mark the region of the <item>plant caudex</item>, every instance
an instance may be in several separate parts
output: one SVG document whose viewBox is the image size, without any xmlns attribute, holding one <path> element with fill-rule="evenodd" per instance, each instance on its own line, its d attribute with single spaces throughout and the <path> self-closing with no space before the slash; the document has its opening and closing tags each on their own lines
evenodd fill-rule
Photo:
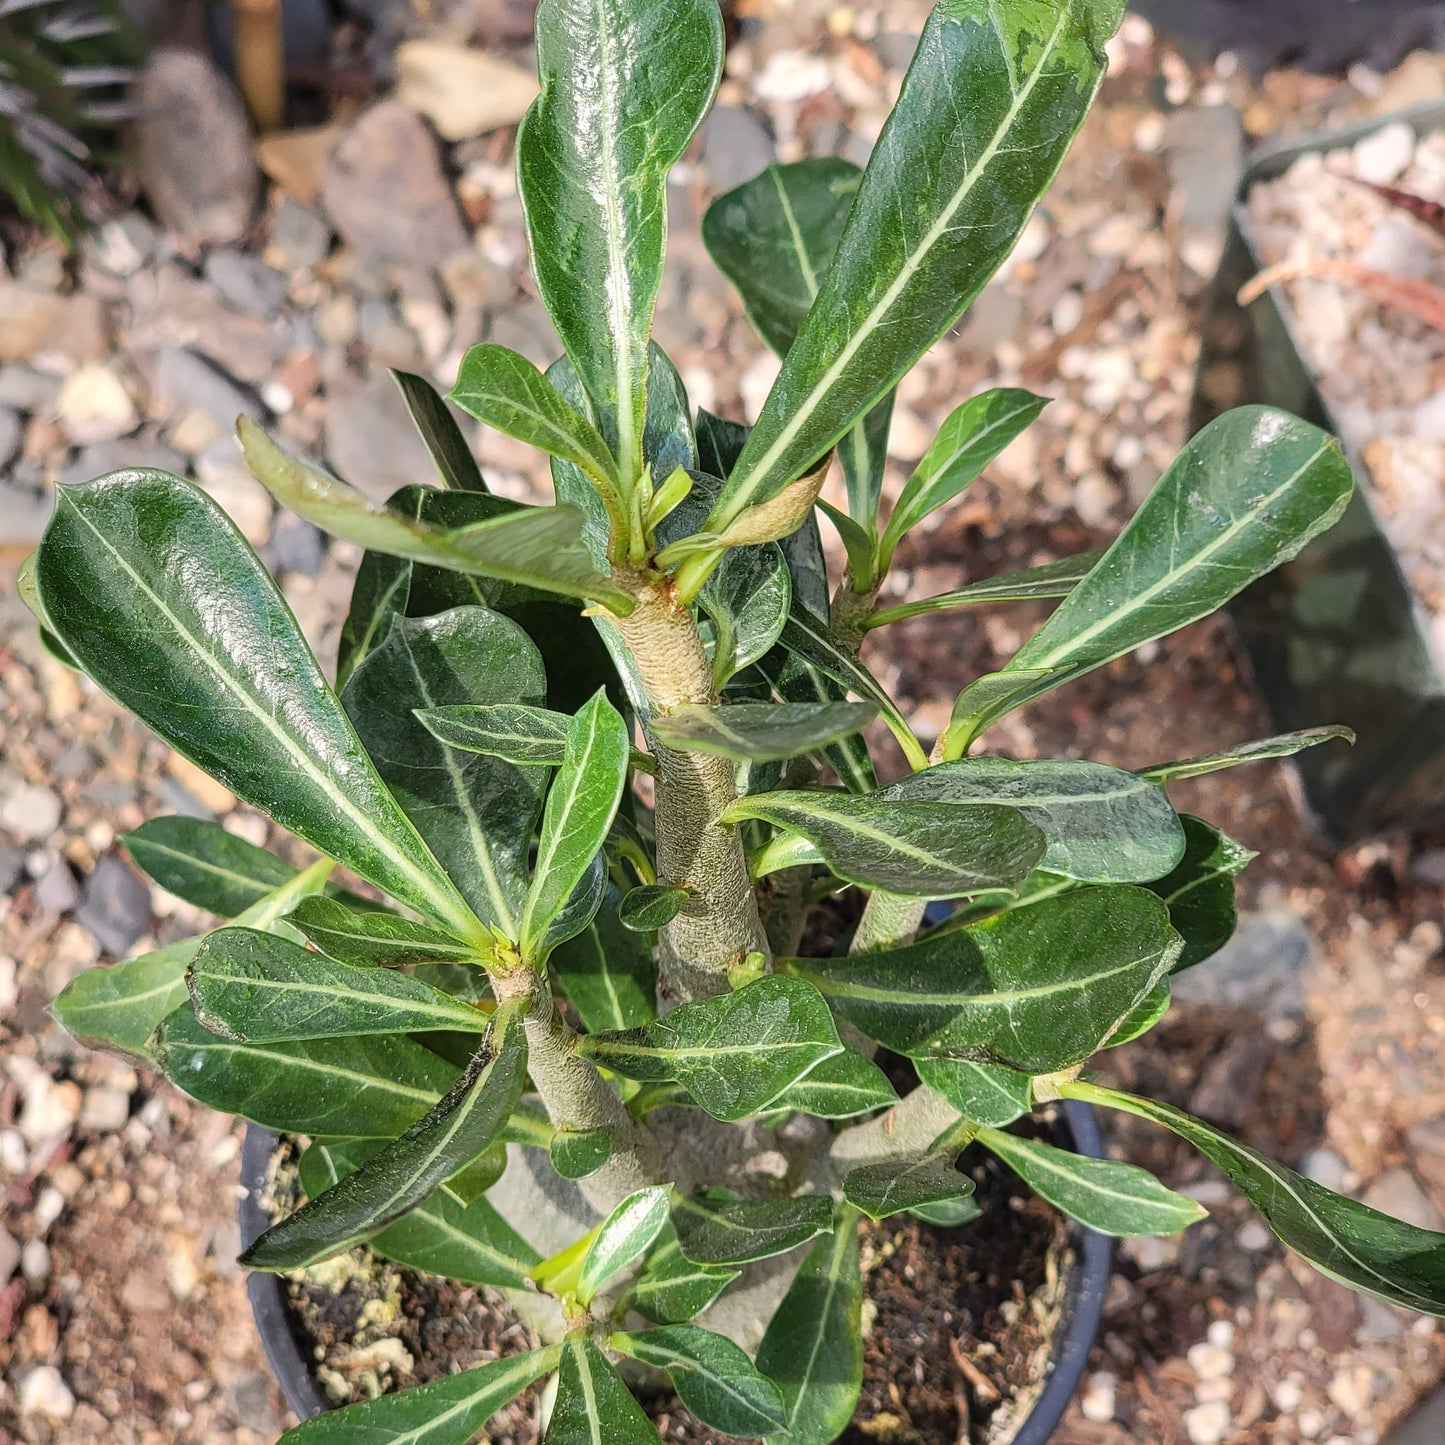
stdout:
<svg viewBox="0 0 1445 1445">
<path fill-rule="evenodd" d="M 668 1372 L 685 1404 L 714 1431 L 824 1445 L 847 1425 L 860 1385 L 858 1219 L 911 1211 L 960 1223 L 975 1209 L 957 1159 L 970 1144 L 995 1152 L 1059 1209 L 1114 1235 L 1180 1231 L 1202 1212 L 1135 1166 L 1074 1156 L 1009 1129 L 1038 1105 L 1070 1097 L 1149 1118 L 1192 1143 L 1239 1183 L 1280 1238 L 1335 1279 L 1411 1308 L 1445 1314 L 1445 1240 L 1324 1190 L 1180 1111 L 1090 1082 L 1090 1057 L 1149 1029 L 1167 1010 L 1171 975 L 1203 961 L 1229 937 L 1244 847 L 1170 805 L 1169 781 L 1338 739 L 1329 728 L 1132 773 L 1093 762 L 976 756 L 979 735 L 1013 708 L 1211 612 L 1334 522 L 1352 487 L 1338 447 L 1310 425 L 1264 408 L 1230 413 L 1193 439 L 1110 549 L 880 612 L 875 600 L 901 536 L 968 486 L 1044 403 L 1013 389 L 964 400 L 888 511 L 880 490 L 893 386 L 965 309 L 1010 250 L 1091 105 L 1121 0 L 940 0 L 867 170 L 826 159 L 773 167 L 711 206 L 705 237 L 783 369 L 753 428 L 690 409 L 677 371 L 649 337 L 665 249 L 666 179 L 714 97 L 723 47 L 716 0 L 543 0 L 537 19 L 542 92 L 518 135 L 518 170 L 539 287 L 566 353 L 546 374 L 497 345 L 467 354 L 451 400 L 551 455 L 558 505 L 526 508 L 491 495 L 443 401 L 416 377 L 398 377 L 441 475 L 377 507 L 241 423 L 243 448 L 260 481 L 304 517 L 365 548 L 332 686 L 258 559 L 204 491 L 161 472 L 133 468 L 67 488 L 23 584 L 51 644 L 182 753 L 324 856 L 304 873 L 206 822 L 159 818 L 130 837 L 132 856 L 160 885 L 232 925 L 76 979 L 56 1007 L 77 1035 L 144 1056 L 195 1099 L 312 1141 L 300 1164 L 308 1202 L 251 1247 L 252 1267 L 293 1270 L 363 1241 L 401 1264 L 509 1289 L 543 1321 L 543 1349 L 311 1420 L 285 1437 L 298 1445 L 378 1439 L 462 1445 L 518 1390 L 555 1373 L 548 1441 L 650 1439 L 652 1430 L 612 1362 L 623 1355 Z M 862 637 L 900 616 L 1022 596 L 1059 604 L 1010 663 L 965 688 L 931 753 L 859 657 Z M 846 885 L 867 897 L 849 949 L 833 958 L 796 957 L 808 908 Z M 832 456 L 847 478 L 848 511 L 824 508 L 847 546 L 848 572 L 830 599 L 814 506 Z M 913 769 L 883 786 L 859 731 L 881 718 Z M 870 1055 L 879 1047 L 913 1060 L 922 1083 L 901 1100 Z M 327 881 L 332 861 L 372 886 L 366 899 Z M 729 1285 L 750 1265 L 751 1304 L 729 1316 Z M 948 923 L 923 927 L 927 899 L 960 900 Z M 788 1162 L 784 1178 L 744 1167 L 764 1149 Z"/>
</svg>

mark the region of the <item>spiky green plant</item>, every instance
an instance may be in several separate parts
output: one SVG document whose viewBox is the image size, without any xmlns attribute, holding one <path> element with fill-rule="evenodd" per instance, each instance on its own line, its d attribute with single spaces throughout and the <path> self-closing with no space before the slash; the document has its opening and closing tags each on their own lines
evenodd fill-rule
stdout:
<svg viewBox="0 0 1445 1445">
<path fill-rule="evenodd" d="M 97 157 L 95 146 L 125 113 L 121 92 L 129 79 L 136 51 L 134 35 L 114 0 L 0 0 L 0 190 L 24 216 L 62 239 L 72 240 L 84 226 L 77 196 L 92 177 Z"/>
</svg>

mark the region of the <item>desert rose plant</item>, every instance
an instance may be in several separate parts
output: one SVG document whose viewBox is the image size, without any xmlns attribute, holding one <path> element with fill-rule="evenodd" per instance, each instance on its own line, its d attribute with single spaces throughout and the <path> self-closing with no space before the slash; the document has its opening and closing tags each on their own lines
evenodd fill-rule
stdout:
<svg viewBox="0 0 1445 1445">
<path fill-rule="evenodd" d="M 364 548 L 334 682 L 325 679 L 270 576 L 206 492 L 163 472 L 133 468 L 65 489 L 24 585 L 51 644 L 182 753 L 322 855 L 301 872 L 209 823 L 160 817 L 129 836 L 132 857 L 161 886 L 232 925 L 78 977 L 56 1009 L 78 1036 L 144 1056 L 191 1097 L 310 1142 L 299 1166 L 307 1201 L 248 1250 L 251 1269 L 295 1271 L 363 1242 L 402 1264 L 508 1289 L 540 1330 L 541 1348 L 303 1423 L 286 1441 L 464 1445 L 513 1395 L 555 1374 L 546 1439 L 558 1445 L 652 1439 L 652 1427 L 615 1365 L 624 1355 L 669 1373 L 684 1404 L 715 1432 L 825 1445 L 850 1421 L 861 1379 L 859 1222 L 910 1211 L 967 1229 L 973 1182 L 955 1166 L 966 1146 L 983 1146 L 1068 1215 L 1117 1236 L 1181 1231 L 1203 1211 L 1135 1166 L 1074 1156 L 1014 1127 L 1035 1109 L 1069 1098 L 1139 1115 L 1181 1135 L 1239 1184 L 1282 1240 L 1337 1280 L 1416 1310 L 1445 1314 L 1445 1240 L 1327 1191 L 1175 1108 L 1091 1083 L 1090 1058 L 1146 1032 L 1169 1008 L 1171 975 L 1202 962 L 1229 937 L 1245 847 L 1170 806 L 1169 782 L 1337 739 L 1329 728 L 1134 771 L 1078 760 L 1017 761 L 974 751 L 990 724 L 1033 699 L 1208 614 L 1334 522 L 1352 487 L 1338 447 L 1310 425 L 1263 408 L 1230 413 L 1193 439 L 1110 549 L 881 610 L 876 601 L 900 539 L 965 489 L 1045 404 L 1017 389 L 963 399 L 889 509 L 880 490 L 893 387 L 956 320 L 1009 252 L 1091 105 L 1122 0 L 940 0 L 867 170 L 828 159 L 777 166 L 714 203 L 705 239 L 783 368 L 752 428 L 690 408 L 677 371 L 649 337 L 665 248 L 666 179 L 713 100 L 724 45 L 716 0 L 543 0 L 537 15 L 541 94 L 518 135 L 518 170 L 537 283 L 566 354 L 546 373 L 495 344 L 466 355 L 451 401 L 551 456 L 557 505 L 529 508 L 491 495 L 443 400 L 417 377 L 397 377 L 440 473 L 378 507 L 241 423 L 241 444 L 259 480 L 299 515 Z M 868 632 L 924 610 L 954 614 L 997 599 L 1053 599 L 1057 608 L 1010 662 L 964 689 L 943 735 L 926 746 L 859 656 Z M 576 1181 L 589 1213 L 547 1259 L 526 1241 L 565 1181 Z M 821 906 L 847 931 L 835 957 L 800 956 L 804 925 Z M 898 743 L 908 775 L 883 783 L 862 737 L 876 719 Z M 830 597 L 816 511 L 842 535 L 848 571 Z M 818 500 L 835 457 L 846 480 L 846 512 Z M 371 887 L 364 897 L 329 880 L 337 863 Z M 927 900 L 956 901 L 945 921 L 924 922 Z"/>
</svg>

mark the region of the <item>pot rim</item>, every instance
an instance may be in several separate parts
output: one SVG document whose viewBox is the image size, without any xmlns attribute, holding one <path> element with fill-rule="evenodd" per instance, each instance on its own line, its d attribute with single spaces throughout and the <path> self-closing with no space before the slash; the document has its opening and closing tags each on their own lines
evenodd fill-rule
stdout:
<svg viewBox="0 0 1445 1445">
<path fill-rule="evenodd" d="M 1113 1240 L 1075 1224 L 1070 1232 L 1075 1251 L 1065 1282 L 1060 1324 L 1054 1336 L 1053 1356 L 1044 1388 L 1009 1445 L 1047 1445 L 1081 1383 L 1101 1321 L 1113 1257 Z M 288 1405 L 302 1422 L 331 1408 L 317 1385 L 311 1365 L 294 1335 L 282 1278 L 273 1274 L 252 1272 L 245 1285 L 263 1349 Z M 243 1251 L 274 1221 L 265 1204 L 271 1161 L 279 1140 L 276 1132 L 248 1122 L 242 1151 L 239 1220 Z M 1077 1152 L 1091 1158 L 1104 1158 L 1103 1142 L 1093 1108 L 1073 1100 L 1062 1102 L 1063 1117 Z"/>
</svg>

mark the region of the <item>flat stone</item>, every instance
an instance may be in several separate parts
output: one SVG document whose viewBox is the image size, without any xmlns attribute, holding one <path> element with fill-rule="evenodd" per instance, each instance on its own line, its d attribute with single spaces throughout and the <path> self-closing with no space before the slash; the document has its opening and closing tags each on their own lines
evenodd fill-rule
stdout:
<svg viewBox="0 0 1445 1445">
<path fill-rule="evenodd" d="M 1314 1182 L 1335 1192 L 1342 1192 L 1349 1171 L 1347 1163 L 1337 1152 L 1326 1148 L 1317 1148 L 1307 1152 L 1300 1162 L 1300 1172 Z"/>
<path fill-rule="evenodd" d="M 93 936 L 105 952 L 118 956 L 124 954 L 148 928 L 151 920 L 150 891 L 140 875 L 127 863 L 115 855 L 108 855 L 100 859 L 86 884 L 76 918 Z"/>
<path fill-rule="evenodd" d="M 56 411 L 60 426 L 73 443 L 81 445 L 120 438 L 135 429 L 139 421 L 139 413 L 124 382 L 114 368 L 101 362 L 80 367 L 64 380 L 56 400 Z"/>
<path fill-rule="evenodd" d="M 65 306 L 65 298 L 57 293 L 33 289 L 7 280 L 0 280 L 0 362 L 27 362 L 41 349 Z"/>
<path fill-rule="evenodd" d="M 0 475 L 0 543 L 8 544 L 17 550 L 28 550 L 37 545 L 48 523 L 53 507 L 53 497 L 44 490 L 28 486 L 18 477 L 7 479 Z"/>
<path fill-rule="evenodd" d="M 55 833 L 59 826 L 63 810 L 61 799 L 53 790 L 37 784 L 20 783 L 9 790 L 0 803 L 0 827 L 19 840 L 29 842 L 41 842 L 49 840 Z"/>
<path fill-rule="evenodd" d="M 69 1080 L 57 1082 L 42 1070 L 38 1070 L 24 1084 L 24 1100 L 18 1124 L 21 1135 L 31 1145 L 41 1144 L 65 1134 L 75 1123 L 78 1117 L 82 1098 L 80 1087 Z M 47 1226 L 42 1228 L 37 1220 L 36 1227 L 42 1234 Z"/>
<path fill-rule="evenodd" d="M 289 196 L 309 207 L 320 195 L 327 158 L 343 131 L 341 126 L 333 124 L 276 133 L 262 137 L 256 145 L 257 160 L 267 175 Z"/>
<path fill-rule="evenodd" d="M 508 61 L 475 48 L 440 39 L 417 39 L 405 42 L 396 50 L 397 100 L 427 119 L 444 139 L 457 143 L 519 122 L 540 91 L 535 74 Z"/>
<path fill-rule="evenodd" d="M 197 459 L 197 479 L 252 544 L 258 547 L 264 546 L 269 540 L 274 513 L 271 497 L 249 471 L 234 440 L 227 437 L 217 439 Z"/>
<path fill-rule="evenodd" d="M 89 480 L 115 470 L 140 466 L 151 467 L 184 476 L 188 469 L 188 462 L 183 454 L 152 436 L 142 435 L 100 443 L 82 449 L 74 460 L 61 471 L 59 481 L 63 485 Z"/>
<path fill-rule="evenodd" d="M 22 1255 L 22 1245 L 0 1225 L 0 1286 L 6 1284 L 20 1266 Z"/>
<path fill-rule="evenodd" d="M 394 383 L 386 375 L 377 375 L 362 384 L 332 392 L 327 398 L 325 412 L 327 456 L 336 474 L 376 501 L 383 501 L 403 485 L 430 482 L 436 471 Z"/>
<path fill-rule="evenodd" d="M 333 234 L 331 224 L 315 209 L 288 196 L 283 198 L 274 215 L 266 255 L 271 263 L 283 270 L 305 269 L 315 266 L 325 259 L 330 250 Z"/>
<path fill-rule="evenodd" d="M 125 1126 L 130 1116 L 130 1095 L 121 1089 L 108 1085 L 98 1085 L 87 1089 L 82 1104 L 79 1122 L 81 1128 L 95 1132 L 117 1132 Z"/>
<path fill-rule="evenodd" d="M 59 915 L 72 911 L 81 898 L 80 889 L 68 864 L 58 856 L 53 856 L 46 870 L 36 880 L 35 895 L 36 903 L 44 914 Z"/>
<path fill-rule="evenodd" d="M 712 189 L 718 193 L 729 191 L 755 176 L 777 159 L 776 145 L 770 130 L 752 110 L 741 106 L 718 106 L 711 111 L 702 126 L 700 159 Z"/>
<path fill-rule="evenodd" d="M 259 183 L 249 124 L 235 87 L 202 52 L 164 47 L 153 51 L 133 91 L 136 111 L 134 154 L 141 184 L 159 220 L 183 245 L 194 247 L 239 241 L 247 230 L 255 210 Z"/>
<path fill-rule="evenodd" d="M 185 347 L 167 347 L 161 351 L 156 363 L 154 381 L 157 396 L 173 417 L 182 418 L 191 413 L 198 413 L 210 424 L 209 435 L 194 437 L 201 444 L 192 446 L 193 453 L 204 450 L 210 443 L 222 438 L 231 439 L 238 416 L 244 415 L 261 424 L 269 419 L 269 411 L 251 388 L 236 380 L 208 357 Z"/>
<path fill-rule="evenodd" d="M 133 275 L 158 253 L 161 237 L 155 225 L 138 211 L 131 211 L 101 225 L 84 243 L 88 257 L 103 270 L 115 276 L 126 277 Z"/>
<path fill-rule="evenodd" d="M 1423 1229 L 1438 1231 L 1445 1227 L 1445 1220 L 1411 1172 L 1403 1168 L 1395 1168 L 1376 1179 L 1363 1196 L 1363 1202 L 1370 1207 Z"/>
<path fill-rule="evenodd" d="M 1253 1011 L 1268 1019 L 1298 1019 L 1305 1010 L 1301 975 L 1311 956 L 1314 942 L 1302 918 L 1285 908 L 1274 908 L 1243 918 L 1233 938 L 1218 954 L 1198 967 L 1179 974 L 1171 981 L 1176 1001 Z"/>
<path fill-rule="evenodd" d="M 239 249 L 230 247 L 211 251 L 207 256 L 203 273 L 205 278 L 230 305 L 245 313 L 268 318 L 274 316 L 286 297 L 288 288 L 286 276 L 254 255 Z"/>
<path fill-rule="evenodd" d="M 52 408 L 60 389 L 61 378 L 50 373 L 39 371 L 27 366 L 13 363 L 0 365 L 0 405 L 22 412 L 46 411 Z"/>
<path fill-rule="evenodd" d="M 397 100 L 384 100 L 363 111 L 327 155 L 321 187 L 323 205 L 342 236 L 358 255 L 419 265 L 438 265 L 467 241 L 452 190 L 442 172 L 435 140 L 415 113 Z"/>
<path fill-rule="evenodd" d="M 313 577 L 320 570 L 326 555 L 325 535 L 316 527 L 302 519 L 283 512 L 277 523 L 266 554 L 267 565 L 276 574 L 294 574 Z"/>
</svg>

